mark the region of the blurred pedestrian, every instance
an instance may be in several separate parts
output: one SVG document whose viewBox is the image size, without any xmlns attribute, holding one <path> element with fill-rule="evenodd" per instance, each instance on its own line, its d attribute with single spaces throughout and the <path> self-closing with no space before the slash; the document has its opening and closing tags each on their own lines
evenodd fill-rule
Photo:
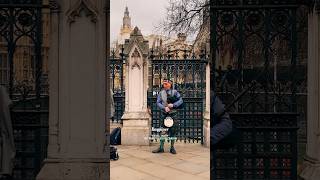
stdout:
<svg viewBox="0 0 320 180">
<path fill-rule="evenodd" d="M 5 178 L 10 179 L 7 177 L 11 177 L 14 164 L 15 152 L 15 148 L 13 131 L 11 119 L 10 114 L 10 109 L 11 101 L 5 87 L 4 88 L 1 84 L 0 87 L 0 177 L 2 176 L 4 180 Z"/>
</svg>

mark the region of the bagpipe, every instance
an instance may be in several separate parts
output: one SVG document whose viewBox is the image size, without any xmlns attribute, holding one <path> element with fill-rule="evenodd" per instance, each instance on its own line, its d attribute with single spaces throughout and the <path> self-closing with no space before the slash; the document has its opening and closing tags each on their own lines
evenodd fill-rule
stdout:
<svg viewBox="0 0 320 180">
<path fill-rule="evenodd" d="M 178 100 L 182 97 L 179 98 L 174 95 L 167 94 L 167 103 L 169 104 L 173 104 L 178 101 L 180 101 Z M 184 107 L 184 102 L 179 106 L 174 109 L 183 109 Z"/>
<path fill-rule="evenodd" d="M 172 127 L 174 123 L 174 121 L 172 117 L 168 116 L 164 119 L 164 126 L 168 128 Z"/>
</svg>

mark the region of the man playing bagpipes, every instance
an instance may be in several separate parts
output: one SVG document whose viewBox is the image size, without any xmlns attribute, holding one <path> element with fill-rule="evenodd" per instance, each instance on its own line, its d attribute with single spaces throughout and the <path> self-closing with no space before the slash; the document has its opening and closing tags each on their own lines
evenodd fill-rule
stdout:
<svg viewBox="0 0 320 180">
<path fill-rule="evenodd" d="M 176 155 L 176 151 L 174 147 L 175 138 L 177 126 L 178 123 L 176 118 L 177 114 L 177 110 L 181 108 L 183 105 L 183 101 L 179 92 L 172 87 L 173 83 L 172 81 L 168 79 L 164 79 L 162 84 L 163 86 L 162 90 L 159 93 L 157 99 L 157 106 L 162 110 L 160 124 L 163 128 L 168 128 L 167 132 L 169 140 L 171 140 L 170 154 L 171 153 Z M 155 153 L 160 153 L 164 152 L 164 145 L 165 139 L 161 134 L 160 139 L 160 147 L 152 152 Z"/>
</svg>

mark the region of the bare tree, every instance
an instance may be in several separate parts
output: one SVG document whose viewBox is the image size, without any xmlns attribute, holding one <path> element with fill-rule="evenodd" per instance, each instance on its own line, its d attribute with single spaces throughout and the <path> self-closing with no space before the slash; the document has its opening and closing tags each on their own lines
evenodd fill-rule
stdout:
<svg viewBox="0 0 320 180">
<path fill-rule="evenodd" d="M 170 34 L 173 33 L 178 33 L 182 32 L 188 34 L 193 34 L 197 32 L 199 30 L 204 18 L 209 15 L 209 0 L 169 0 L 169 4 L 166 8 L 167 12 L 166 18 L 163 20 L 157 28 L 160 30 L 160 29 L 166 33 Z"/>
</svg>

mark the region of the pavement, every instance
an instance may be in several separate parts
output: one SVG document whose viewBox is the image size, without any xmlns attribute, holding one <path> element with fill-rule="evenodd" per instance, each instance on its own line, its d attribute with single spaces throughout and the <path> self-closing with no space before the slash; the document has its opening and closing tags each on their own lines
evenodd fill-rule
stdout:
<svg viewBox="0 0 320 180">
<path fill-rule="evenodd" d="M 155 142 L 150 146 L 127 146 L 121 145 L 117 146 L 119 155 L 120 156 L 119 160 L 110 162 L 110 174 L 111 180 L 160 180 L 164 179 L 179 180 L 210 180 L 210 149 L 202 146 L 201 144 L 195 143 L 189 143 L 177 142 L 175 146 L 177 153 L 176 155 L 169 153 L 170 143 L 165 143 L 165 152 L 157 154 L 152 153 L 152 150 L 156 149 L 159 145 Z"/>
</svg>

